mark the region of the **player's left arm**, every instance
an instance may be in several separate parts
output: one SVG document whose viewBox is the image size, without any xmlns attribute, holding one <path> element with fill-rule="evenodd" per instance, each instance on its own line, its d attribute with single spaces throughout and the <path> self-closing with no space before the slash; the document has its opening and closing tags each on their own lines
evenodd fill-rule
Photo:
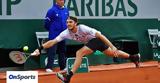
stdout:
<svg viewBox="0 0 160 83">
<path fill-rule="evenodd" d="M 117 50 L 117 48 L 110 42 L 108 38 L 107 38 L 102 34 L 98 32 L 97 31 L 95 35 L 96 37 L 97 38 L 101 39 L 104 43 L 112 49 L 115 50 Z"/>
</svg>

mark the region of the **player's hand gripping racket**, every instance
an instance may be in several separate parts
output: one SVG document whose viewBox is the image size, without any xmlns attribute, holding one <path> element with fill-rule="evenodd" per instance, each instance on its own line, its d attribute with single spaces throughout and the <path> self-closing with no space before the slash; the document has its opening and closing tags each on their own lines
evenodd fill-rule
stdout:
<svg viewBox="0 0 160 83">
<path fill-rule="evenodd" d="M 14 63 L 21 64 L 25 63 L 30 56 L 34 56 L 36 54 L 32 53 L 26 53 L 18 51 L 12 51 L 9 53 L 9 57 Z"/>
</svg>

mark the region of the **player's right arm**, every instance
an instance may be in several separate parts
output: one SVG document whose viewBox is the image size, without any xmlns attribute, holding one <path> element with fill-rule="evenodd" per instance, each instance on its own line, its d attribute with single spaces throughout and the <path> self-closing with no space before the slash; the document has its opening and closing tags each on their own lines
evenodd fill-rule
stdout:
<svg viewBox="0 0 160 83">
<path fill-rule="evenodd" d="M 46 43 L 42 44 L 42 46 L 41 46 L 33 52 L 34 54 L 38 56 L 40 54 L 40 50 L 43 49 L 49 48 L 53 46 L 59 42 L 63 40 L 67 37 L 68 33 L 65 33 L 68 31 L 65 30 L 59 34 L 55 39 L 47 41 Z"/>
<path fill-rule="evenodd" d="M 59 42 L 65 39 L 67 35 L 67 31 L 65 30 L 59 34 L 55 39 L 50 40 L 43 44 L 42 45 L 42 46 L 44 49 L 49 48 L 53 46 Z"/>
<path fill-rule="evenodd" d="M 55 39 L 52 40 L 50 40 L 43 44 L 41 45 L 43 46 L 41 46 L 32 53 L 33 54 L 36 56 L 40 55 L 41 48 L 42 49 L 44 49 L 49 48 L 56 44 L 57 43 L 59 42 Z"/>
<path fill-rule="evenodd" d="M 53 46 L 59 42 L 55 39 L 51 40 L 50 40 L 43 44 L 42 45 L 44 49 L 49 48 Z"/>
</svg>

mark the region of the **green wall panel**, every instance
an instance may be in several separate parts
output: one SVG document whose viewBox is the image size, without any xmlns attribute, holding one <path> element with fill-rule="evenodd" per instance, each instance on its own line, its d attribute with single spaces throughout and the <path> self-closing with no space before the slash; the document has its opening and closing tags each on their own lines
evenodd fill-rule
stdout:
<svg viewBox="0 0 160 83">
<path fill-rule="evenodd" d="M 31 50 L 37 46 L 37 44 L 35 32 L 38 31 L 44 31 L 43 25 L 43 21 L 41 20 L 0 20 L 0 35 L 1 33 L 0 38 L 0 48 L 20 48 L 24 46 L 24 45 L 28 45 L 30 47 L 30 51 Z"/>
</svg>

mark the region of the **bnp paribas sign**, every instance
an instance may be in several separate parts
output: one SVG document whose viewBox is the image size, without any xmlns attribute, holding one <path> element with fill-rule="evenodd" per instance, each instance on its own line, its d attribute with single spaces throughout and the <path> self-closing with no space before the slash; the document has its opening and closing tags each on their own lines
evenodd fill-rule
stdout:
<svg viewBox="0 0 160 83">
<path fill-rule="evenodd" d="M 127 18 L 160 18 L 160 10 L 159 12 L 160 4 L 159 6 L 160 0 L 64 0 L 66 1 L 65 3 L 66 7 L 68 7 L 70 14 L 71 15 L 78 16 L 79 18 L 86 19 L 90 19 L 94 18 L 103 19 L 122 18 L 126 19 Z M 0 19 L 43 19 L 47 11 L 51 6 L 52 8 L 53 0 L 0 0 Z"/>
<path fill-rule="evenodd" d="M 128 17 L 132 17 L 136 16 L 138 12 L 138 8 L 137 3 L 133 0 L 76 0 L 78 1 L 74 0 L 68 0 L 68 4 L 67 7 L 71 10 L 69 11 L 73 13 L 77 16 L 84 17 L 111 17 L 115 16 L 113 17 L 121 16 Z"/>
</svg>

